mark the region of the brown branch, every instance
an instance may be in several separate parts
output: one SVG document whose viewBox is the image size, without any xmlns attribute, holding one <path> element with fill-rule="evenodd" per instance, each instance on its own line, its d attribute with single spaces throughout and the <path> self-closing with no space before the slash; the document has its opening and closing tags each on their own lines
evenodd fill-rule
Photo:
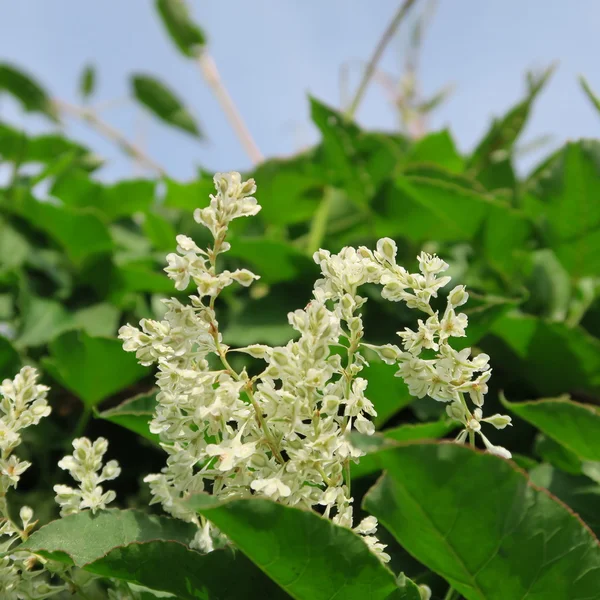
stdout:
<svg viewBox="0 0 600 600">
<path fill-rule="evenodd" d="M 258 164 L 264 160 L 263 156 L 243 120 L 235 104 L 221 78 L 215 62 L 207 51 L 203 51 L 197 58 L 197 63 L 202 74 L 218 101 L 225 115 L 246 152 L 254 164 Z"/>
<path fill-rule="evenodd" d="M 140 148 L 136 145 L 128 140 L 122 133 L 100 118 L 96 112 L 92 109 L 77 106 L 61 100 L 54 100 L 54 104 L 61 113 L 86 122 L 94 129 L 102 135 L 112 141 L 121 148 L 123 152 L 137 160 L 138 162 L 161 176 L 166 176 L 166 171 Z"/>
<path fill-rule="evenodd" d="M 346 114 L 351 118 L 355 115 L 357 109 L 375 72 L 378 63 L 387 45 L 394 35 L 410 8 L 414 4 L 415 0 L 405 0 L 400 6 L 394 17 L 382 35 L 366 68 L 353 100 Z"/>
</svg>

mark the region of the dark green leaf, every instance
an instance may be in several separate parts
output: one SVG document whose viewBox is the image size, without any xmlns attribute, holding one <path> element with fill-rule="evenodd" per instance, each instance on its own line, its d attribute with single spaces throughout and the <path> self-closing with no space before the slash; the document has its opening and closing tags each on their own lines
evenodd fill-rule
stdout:
<svg viewBox="0 0 600 600">
<path fill-rule="evenodd" d="M 58 120 L 57 112 L 50 98 L 44 89 L 34 80 L 28 75 L 12 66 L 5 63 L 0 63 L 0 92 L 4 91 L 9 93 L 18 100 L 26 111 L 43 113 L 54 121 Z"/>
<path fill-rule="evenodd" d="M 553 468 L 549 465 L 541 465 L 530 471 L 530 476 L 533 483 L 547 489 L 574 510 L 594 532 L 596 536 L 600 536 L 600 512 L 597 508 L 600 504 L 600 486 L 586 477 L 569 475 Z"/>
<path fill-rule="evenodd" d="M 252 598 L 272 598 L 280 600 L 286 597 L 244 557 L 228 548 L 205 554 L 189 549 L 186 544 L 190 542 L 196 530 L 194 525 L 168 518 L 148 515 L 140 511 L 128 510 L 107 510 L 96 514 L 86 511 L 54 521 L 37 531 L 20 547 L 67 564 L 73 564 L 94 574 L 128 581 L 154 589 L 174 593 L 178 599 L 237 600 L 246 596 L 250 589 Z"/>
<path fill-rule="evenodd" d="M 582 462 L 577 455 L 566 448 L 551 438 L 540 433 L 536 436 L 535 445 L 535 453 L 546 462 L 570 474 L 577 475 L 582 474 Z"/>
<path fill-rule="evenodd" d="M 551 396 L 567 393 L 573 394 L 577 392 L 596 393 L 600 390 L 600 341 L 578 327 L 571 328 L 562 323 L 549 322 L 535 317 L 516 314 L 510 314 L 502 317 L 495 322 L 492 328 L 495 339 L 487 338 L 484 348 L 493 358 L 494 363 L 520 377 L 534 388 L 540 396 Z"/>
<path fill-rule="evenodd" d="M 415 398 L 409 393 L 407 386 L 401 378 L 394 376 L 397 371 L 397 366 L 389 365 L 379 360 L 370 360 L 369 365 L 364 368 L 360 376 L 368 381 L 367 397 L 372 401 L 377 412 L 377 416 L 374 420 L 376 425 L 380 427 L 398 412 L 413 402 Z"/>
<path fill-rule="evenodd" d="M 191 57 L 197 57 L 206 43 L 206 37 L 204 33 L 190 17 L 188 8 L 184 0 L 156 0 L 156 6 L 162 21 L 173 41 L 184 55 Z"/>
<path fill-rule="evenodd" d="M 238 258 L 248 263 L 254 272 L 261 277 L 261 281 L 268 284 L 272 284 L 284 281 L 296 279 L 301 275 L 310 275 L 313 280 L 317 278 L 319 271 L 315 263 L 302 252 L 288 243 L 260 238 L 236 238 L 231 240 L 231 249 L 227 255 Z"/>
<path fill-rule="evenodd" d="M 50 343 L 50 357 L 42 361 L 45 367 L 55 379 L 78 396 L 87 406 L 93 406 L 139 380 L 148 374 L 148 369 L 139 365 L 134 356 L 123 351 L 121 342 L 115 339 L 90 337 L 87 333 L 73 331 L 64 334 Z"/>
<path fill-rule="evenodd" d="M 443 420 L 426 423 L 403 425 L 382 431 L 378 437 L 382 437 L 386 440 L 392 440 L 398 442 L 402 442 L 439 439 L 447 435 L 458 427 L 459 423 L 455 421 Z M 380 467 L 375 456 L 371 454 L 367 454 L 360 458 L 359 463 L 351 465 L 351 475 L 352 479 L 358 478 L 378 471 Z"/>
<path fill-rule="evenodd" d="M 286 506 L 261 498 L 242 499 L 219 503 L 213 496 L 197 494 L 189 501 L 189 505 L 211 521 L 232 540 L 241 551 L 264 572 L 296 600 L 323 600 L 338 597 L 348 600 L 369 598 L 419 600 L 420 596 L 417 588 L 408 578 L 403 589 L 397 587 L 394 576 L 370 551 L 358 535 L 346 528 L 338 526 L 314 512 Z"/>
<path fill-rule="evenodd" d="M 545 434 L 569 450 L 582 460 L 600 461 L 600 411 L 597 407 L 572 401 L 565 397 L 559 398 L 548 398 L 527 402 L 512 403 L 503 398 L 503 404 L 516 415 L 532 424 Z"/>
<path fill-rule="evenodd" d="M 7 378 L 13 379 L 20 367 L 21 362 L 18 354 L 16 350 L 8 339 L 0 335 L 0 382 Z"/>
<path fill-rule="evenodd" d="M 139 395 L 127 400 L 115 407 L 98 413 L 97 417 L 110 421 L 138 434 L 155 443 L 158 444 L 159 440 L 159 436 L 150 432 L 149 427 L 149 423 L 155 411 L 156 405 L 156 399 L 157 391 Z"/>
<path fill-rule="evenodd" d="M 598 541 L 578 517 L 546 491 L 532 486 L 524 473 L 505 460 L 451 443 L 430 443 L 401 446 L 377 453 L 378 461 L 387 473 L 366 496 L 364 504 L 412 555 L 432 570 L 442 576 L 467 600 L 501 600 L 525 598 L 532 600 L 569 600 L 575 598 L 594 598 L 600 588 L 600 546 Z"/>
<path fill-rule="evenodd" d="M 134 75 L 131 79 L 135 98 L 151 112 L 166 123 L 183 130 L 197 137 L 202 137 L 195 120 L 176 95 L 161 82 L 151 76 L 143 75 Z"/>
</svg>

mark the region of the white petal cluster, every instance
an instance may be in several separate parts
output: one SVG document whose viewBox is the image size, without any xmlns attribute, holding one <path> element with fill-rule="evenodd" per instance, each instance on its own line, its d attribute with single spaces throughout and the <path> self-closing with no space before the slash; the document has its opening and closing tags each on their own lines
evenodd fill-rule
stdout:
<svg viewBox="0 0 600 600">
<path fill-rule="evenodd" d="M 21 430 L 36 424 L 51 412 L 46 399 L 48 388 L 37 383 L 38 374 L 34 368 L 26 366 L 22 368 L 13 380 L 5 379 L 0 386 L 0 552 L 5 553 L 0 560 L 0 588 L 3 598 L 8 600 L 26 598 L 40 599 L 50 597 L 65 588 L 61 586 L 50 586 L 44 569 L 35 568 L 37 559 L 27 552 L 10 552 L 10 548 L 17 542 L 26 538 L 36 525 L 31 507 L 23 506 L 19 513 L 21 524 L 19 525 L 11 519 L 7 502 L 7 493 L 12 487 L 16 487 L 23 472 L 30 466 L 29 462 L 19 460 L 13 453 L 21 442 Z"/>
<path fill-rule="evenodd" d="M 37 371 L 31 367 L 27 366 L 22 368 L 13 380 L 5 379 L 0 386 L 0 511 L 4 505 L 6 493 L 12 487 L 16 487 L 23 472 L 31 465 L 27 462 L 19 460 L 13 453 L 22 441 L 20 433 L 23 429 L 36 424 L 44 417 L 49 415 L 51 411 L 46 399 L 48 388 L 37 383 Z"/>
<path fill-rule="evenodd" d="M 482 409 L 491 373 L 488 355 L 482 353 L 472 357 L 470 347 L 457 352 L 449 343 L 452 337 L 465 337 L 469 317 L 455 310 L 467 302 L 468 295 L 463 286 L 457 286 L 449 292 L 443 314 L 431 307 L 431 299 L 437 297 L 439 290 L 450 282 L 450 277 L 441 275 L 449 267 L 441 258 L 423 252 L 418 257 L 419 273 L 411 274 L 396 263 L 397 248 L 394 241 L 388 238 L 378 240 L 376 252 L 360 246 L 357 250 L 345 247 L 337 256 L 321 250 L 314 255 L 325 277 L 316 283 L 316 292 L 322 298 L 335 300 L 345 293 L 355 296 L 356 285 L 368 282 L 382 285 L 382 296 L 391 301 L 402 301 L 410 308 L 415 308 L 427 314 L 426 320 L 419 319 L 415 330 L 407 328 L 399 334 L 403 349 L 390 344 L 382 346 L 362 345 L 375 351 L 384 360 L 399 367 L 397 375 L 405 381 L 411 394 L 420 398 L 427 396 L 439 401 L 448 403 L 447 412 L 450 417 L 461 422 L 465 428 L 457 438 L 458 443 L 469 439 L 473 445 L 475 434 L 479 435 L 488 451 L 510 459 L 510 452 L 502 447 L 493 445 L 481 431 L 481 422 L 486 422 L 499 429 L 511 424 L 511 418 L 502 414 L 483 419 Z M 470 408 L 465 397 L 467 394 L 475 408 Z"/>
<path fill-rule="evenodd" d="M 256 214 L 260 209 L 252 195 L 256 189 L 253 181 L 242 182 L 238 173 L 215 175 L 216 194 L 207 208 L 197 210 L 194 217 L 211 231 L 215 244 L 203 251 L 189 238 L 178 236 L 178 254 L 169 255 L 167 271 L 178 289 L 185 289 L 192 281 L 198 290 L 187 307 L 171 299 L 163 321 L 142 320 L 139 329 L 128 325 L 119 330 L 126 350 L 134 351 L 142 364 L 157 364 L 158 405 L 150 427 L 159 437 L 168 457 L 162 472 L 147 476 L 153 499 L 174 516 L 199 524 L 195 545 L 208 552 L 223 541 L 218 532 L 180 502 L 193 492 L 205 491 L 224 498 L 256 494 L 293 506 L 319 509 L 336 523 L 351 528 L 354 520 L 350 484 L 350 463 L 359 459 L 362 453 L 347 441 L 350 430 L 372 435 L 375 410 L 366 394 L 367 382 L 359 373 L 367 363 L 360 351 L 368 347 L 390 364 L 395 364 L 415 396 L 428 395 L 457 407 L 466 392 L 481 407 L 489 370 L 485 354 L 470 359 L 470 351 L 455 352 L 448 343 L 449 337 L 464 336 L 468 318 L 454 309 L 466 302 L 468 296 L 461 285 L 451 292 L 443 315 L 432 309 L 429 302 L 451 278 L 439 275 L 448 267 L 440 258 L 423 253 L 419 257 L 420 272 L 412 275 L 396 263 L 396 244 L 387 237 L 379 241 L 376 250 L 345 248 L 335 255 L 321 249 L 314 255 L 324 277 L 316 282 L 312 301 L 303 309 L 290 313 L 287 319 L 300 336 L 281 347 L 258 345 L 232 349 L 223 343 L 214 309 L 215 298 L 225 286 L 235 281 L 246 286 L 258 277 L 247 271 L 217 272 L 217 256 L 230 248 L 225 237 L 231 219 Z M 363 343 L 364 330 L 360 310 L 366 300 L 356 292 L 365 283 L 381 284 L 383 297 L 426 312 L 426 321 L 419 321 L 417 330 L 400 333 L 403 349 L 395 345 L 374 346 Z M 383 561 L 390 559 L 375 536 L 377 520 L 369 516 L 354 529 Z M 259 360 L 256 370 L 236 372 L 227 358 L 235 349 Z M 459 416 L 466 428 L 478 414 Z"/>
<path fill-rule="evenodd" d="M 100 437 L 92 443 L 87 437 L 73 439 L 73 454 L 63 457 L 57 465 L 62 469 L 67 470 L 75 481 L 79 483 L 78 489 L 59 484 L 53 488 L 56 493 L 55 501 L 61 506 L 61 516 L 65 516 L 79 512 L 85 509 L 90 509 L 94 512 L 103 509 L 116 498 L 115 492 L 111 490 L 105 492 L 100 484 L 106 481 L 114 479 L 119 476 L 121 470 L 116 460 L 110 460 L 103 466 L 103 458 L 108 448 L 107 439 Z"/>
</svg>

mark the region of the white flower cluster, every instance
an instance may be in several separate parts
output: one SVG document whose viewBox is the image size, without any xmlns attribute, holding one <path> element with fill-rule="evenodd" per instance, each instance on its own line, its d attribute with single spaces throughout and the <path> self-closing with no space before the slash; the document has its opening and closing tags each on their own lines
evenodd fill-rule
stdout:
<svg viewBox="0 0 600 600">
<path fill-rule="evenodd" d="M 32 367 L 23 367 L 13 380 L 5 379 L 0 386 L 0 553 L 4 554 L 0 560 L 0 589 L 3 598 L 8 600 L 26 598 L 40 599 L 49 597 L 64 589 L 64 586 L 49 586 L 44 569 L 34 569 L 37 559 L 28 552 L 10 552 L 11 547 L 18 541 L 26 538 L 36 525 L 31 507 L 23 506 L 19 513 L 21 522 L 20 526 L 11 519 L 8 508 L 7 495 L 10 488 L 16 488 L 21 476 L 30 466 L 29 462 L 19 460 L 13 453 L 21 442 L 21 430 L 36 424 L 51 412 L 46 399 L 48 388 L 37 383 L 37 372 Z"/>
<path fill-rule="evenodd" d="M 397 364 L 412 393 L 448 402 L 451 416 L 464 422 L 467 432 L 479 431 L 481 412 L 469 412 L 463 394 L 467 392 L 480 409 L 489 371 L 485 354 L 469 359 L 470 351 L 455 352 L 448 343 L 449 337 L 463 335 L 468 319 L 454 310 L 468 299 L 462 285 L 450 292 L 447 308 L 442 317 L 430 307 L 430 301 L 450 278 L 437 276 L 448 267 L 440 258 L 423 254 L 419 257 L 420 273 L 412 275 L 395 263 L 396 247 L 392 240 L 381 239 L 376 250 L 345 248 L 337 255 L 321 250 L 314 254 L 324 277 L 315 283 L 313 299 L 306 307 L 287 316 L 300 338 L 280 347 L 253 345 L 233 350 L 223 343 L 214 309 L 216 296 L 234 280 L 246 286 L 258 277 L 246 270 L 217 272 L 217 256 L 230 248 L 225 238 L 231 219 L 255 214 L 261 209 L 251 195 L 256 189 L 253 181 L 242 182 L 239 173 L 215 175 L 216 192 L 207 208 L 196 211 L 195 218 L 213 233 L 214 247 L 202 251 L 186 236 L 178 236 L 178 254 L 169 254 L 167 272 L 181 291 L 193 280 L 197 293 L 186 306 L 174 299 L 166 301 L 167 311 L 163 321 L 142 320 L 140 329 L 127 325 L 119 331 L 125 350 L 134 351 L 142 364 L 158 364 L 158 406 L 149 428 L 160 437 L 168 458 L 161 473 L 147 476 L 154 500 L 172 515 L 199 524 L 195 545 L 208 552 L 223 540 L 210 524 L 200 519 L 180 501 L 193 492 L 204 491 L 226 498 L 252 494 L 265 496 L 289 505 L 307 508 L 321 507 L 325 515 L 341 526 L 354 526 L 349 465 L 363 454 L 349 443 L 347 434 L 353 430 L 372 435 L 374 407 L 365 394 L 368 381 L 358 376 L 367 363 L 360 349 L 369 348 L 387 362 Z M 404 350 L 394 345 L 374 346 L 362 343 L 364 331 L 360 310 L 366 301 L 356 291 L 364 283 L 382 284 L 384 297 L 427 312 L 428 318 L 416 331 L 401 332 Z M 383 561 L 390 559 L 375 536 L 378 520 L 369 516 L 354 528 Z M 232 369 L 227 355 L 237 350 L 265 362 L 253 374 Z M 422 348 L 436 353 L 434 358 L 421 358 Z M 499 426 L 498 416 L 488 420 Z"/>
<path fill-rule="evenodd" d="M 100 484 L 106 481 L 114 479 L 119 476 L 121 470 L 116 460 L 111 460 L 103 466 L 103 457 L 109 447 L 106 439 L 101 437 L 92 442 L 85 437 L 75 439 L 72 443 L 74 450 L 73 454 L 63 457 L 57 465 L 62 469 L 67 470 L 75 481 L 79 483 L 78 489 L 65 485 L 58 484 L 53 488 L 56 493 L 55 501 L 61 506 L 61 516 L 65 516 L 79 512 L 85 509 L 90 509 L 93 513 L 104 508 L 115 499 L 116 493 L 112 490 L 104 492 Z"/>
</svg>

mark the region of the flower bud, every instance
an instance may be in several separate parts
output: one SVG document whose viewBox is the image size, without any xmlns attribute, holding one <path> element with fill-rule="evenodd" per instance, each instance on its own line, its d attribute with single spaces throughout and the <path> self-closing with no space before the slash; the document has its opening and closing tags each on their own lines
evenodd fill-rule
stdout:
<svg viewBox="0 0 600 600">
<path fill-rule="evenodd" d="M 454 308 L 462 305 L 466 303 L 468 299 L 468 294 L 465 290 L 465 285 L 459 285 L 454 288 L 448 295 L 448 303 Z"/>
<path fill-rule="evenodd" d="M 377 243 L 377 252 L 391 264 L 395 264 L 396 257 L 397 253 L 397 247 L 395 242 L 389 238 L 381 238 Z"/>
<path fill-rule="evenodd" d="M 487 422 L 494 426 L 495 428 L 500 429 L 504 429 L 507 425 L 512 425 L 512 421 L 511 417 L 507 415 L 496 414 L 482 420 Z"/>
</svg>

